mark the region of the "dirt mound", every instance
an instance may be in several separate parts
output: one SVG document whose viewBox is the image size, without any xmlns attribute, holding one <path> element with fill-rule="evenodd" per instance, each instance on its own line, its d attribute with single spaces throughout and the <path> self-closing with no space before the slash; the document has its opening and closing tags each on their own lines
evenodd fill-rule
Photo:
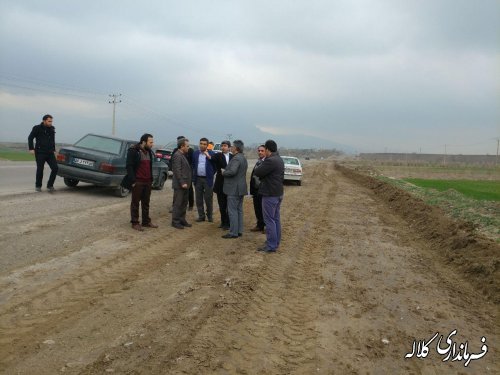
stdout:
<svg viewBox="0 0 500 375">
<path fill-rule="evenodd" d="M 455 267 L 459 272 L 489 299 L 496 304 L 500 304 L 500 278 L 498 274 L 500 263 L 498 257 L 500 246 L 491 240 L 481 237 L 474 232 L 474 227 L 469 223 L 457 221 L 447 217 L 441 209 L 427 204 L 418 198 L 394 186 L 349 168 L 336 164 L 335 168 L 340 171 L 346 176 L 369 188 L 379 197 L 388 203 L 391 209 L 395 210 L 421 237 L 430 242 L 435 246 L 436 253 L 443 257 L 445 262 Z"/>
</svg>

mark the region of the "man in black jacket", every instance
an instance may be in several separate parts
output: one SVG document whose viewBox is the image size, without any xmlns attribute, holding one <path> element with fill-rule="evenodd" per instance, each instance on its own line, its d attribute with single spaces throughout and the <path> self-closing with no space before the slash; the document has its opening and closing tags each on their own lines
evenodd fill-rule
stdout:
<svg viewBox="0 0 500 375">
<path fill-rule="evenodd" d="M 218 227 L 225 230 L 229 229 L 230 225 L 227 207 L 227 195 L 223 192 L 224 178 L 222 172 L 227 166 L 233 155 L 229 151 L 231 146 L 231 142 L 227 140 L 221 142 L 221 152 L 217 153 L 213 156 L 216 168 L 216 174 L 214 186 L 213 191 L 217 196 L 218 204 L 221 217 L 221 223 Z"/>
<path fill-rule="evenodd" d="M 261 182 L 259 188 L 259 192 L 262 196 L 262 206 L 267 238 L 266 245 L 257 250 L 267 252 L 275 252 L 280 245 L 281 237 L 281 227 L 280 208 L 283 197 L 283 193 L 284 163 L 277 151 L 277 143 L 271 139 L 265 142 L 266 158 L 254 171 L 254 175 L 260 178 Z"/>
<path fill-rule="evenodd" d="M 47 188 L 49 192 L 54 192 L 53 184 L 57 175 L 58 168 L 55 156 L 55 129 L 52 125 L 53 123 L 53 117 L 48 114 L 43 116 L 43 120 L 39 125 L 35 125 L 28 137 L 29 151 L 30 153 L 35 155 L 37 167 L 36 174 L 36 181 L 35 190 L 40 193 L 41 191 L 45 161 L 50 166 L 51 173 L 47 183 Z M 33 143 L 33 139 L 37 139 L 35 145 Z"/>
<path fill-rule="evenodd" d="M 252 195 L 253 199 L 254 210 L 257 222 L 255 227 L 250 230 L 256 232 L 264 232 L 265 225 L 263 217 L 262 206 L 262 196 L 259 192 L 260 182 L 260 178 L 254 175 L 255 168 L 257 168 L 264 161 L 265 157 L 265 145 L 260 145 L 257 149 L 258 159 L 251 174 L 250 181 L 250 194 Z"/>
<path fill-rule="evenodd" d="M 147 133 L 142 135 L 139 143 L 129 148 L 127 155 L 126 164 L 127 173 L 122 182 L 122 186 L 130 190 L 132 194 L 131 203 L 130 207 L 132 228 L 139 231 L 144 231 L 143 227 L 158 228 L 158 226 L 152 223 L 149 214 L 149 207 L 153 176 L 152 168 L 154 157 L 152 150 L 153 144 L 153 136 Z M 142 218 L 142 226 L 139 222 L 139 204 L 141 204 Z"/>
</svg>

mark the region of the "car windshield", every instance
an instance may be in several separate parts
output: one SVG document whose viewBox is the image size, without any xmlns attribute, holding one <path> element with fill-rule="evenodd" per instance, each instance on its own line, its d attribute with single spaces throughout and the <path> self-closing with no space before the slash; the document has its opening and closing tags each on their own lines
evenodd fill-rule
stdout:
<svg viewBox="0 0 500 375">
<path fill-rule="evenodd" d="M 119 154 L 122 145 L 121 141 L 109 138 L 92 135 L 87 135 L 76 143 L 75 146 L 99 151 L 109 153 L 115 154 Z"/>
<path fill-rule="evenodd" d="M 282 158 L 285 164 L 298 165 L 299 165 L 299 163 L 298 159 L 289 157 L 284 157 Z"/>
</svg>

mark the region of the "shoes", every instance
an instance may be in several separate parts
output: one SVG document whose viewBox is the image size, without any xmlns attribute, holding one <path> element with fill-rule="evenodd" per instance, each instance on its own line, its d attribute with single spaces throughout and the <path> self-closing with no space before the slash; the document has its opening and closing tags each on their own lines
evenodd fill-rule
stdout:
<svg viewBox="0 0 500 375">
<path fill-rule="evenodd" d="M 205 221 L 205 218 L 200 218 L 200 217 L 195 220 L 197 222 L 201 222 Z"/>
<path fill-rule="evenodd" d="M 229 233 L 221 236 L 221 237 L 225 239 L 229 239 L 238 238 L 237 234 L 236 236 Z"/>
<path fill-rule="evenodd" d="M 209 222 L 213 222 L 213 218 L 208 218 L 207 221 Z"/>
<path fill-rule="evenodd" d="M 238 233 L 238 237 L 242 237 L 243 234 L 242 233 Z"/>
<path fill-rule="evenodd" d="M 143 224 L 142 226 L 144 227 L 153 228 L 158 228 L 158 225 L 154 224 L 151 222 L 147 224 Z"/>
<path fill-rule="evenodd" d="M 192 224 L 188 223 L 189 222 L 185 222 L 180 224 L 183 225 L 185 227 L 192 227 Z"/>
<path fill-rule="evenodd" d="M 265 246 L 258 248 L 257 251 L 268 253 L 272 253 L 276 252 L 276 249 L 270 249 L 269 247 Z"/>
<path fill-rule="evenodd" d="M 140 231 L 144 231 L 143 227 L 138 223 L 134 223 L 133 225 L 132 223 L 132 228 L 135 230 Z"/>
<path fill-rule="evenodd" d="M 255 227 L 249 230 L 252 232 L 263 232 L 264 230 L 265 229 L 255 226 L 257 227 Z"/>
<path fill-rule="evenodd" d="M 184 226 L 181 224 L 176 224 L 172 223 L 172 227 L 176 228 L 177 229 L 184 229 Z"/>
<path fill-rule="evenodd" d="M 41 187 L 36 187 L 35 190 L 37 192 L 41 192 L 42 191 Z"/>
<path fill-rule="evenodd" d="M 230 228 L 230 226 L 228 225 L 223 225 L 220 227 L 224 230 L 229 230 Z"/>
<path fill-rule="evenodd" d="M 53 187 L 47 187 L 48 192 L 51 193 L 55 192 L 55 188 Z"/>
</svg>

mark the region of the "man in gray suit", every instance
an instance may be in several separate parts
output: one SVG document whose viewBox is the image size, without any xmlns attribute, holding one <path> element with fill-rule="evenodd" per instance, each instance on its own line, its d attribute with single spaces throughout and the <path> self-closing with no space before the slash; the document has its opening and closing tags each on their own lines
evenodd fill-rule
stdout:
<svg viewBox="0 0 500 375">
<path fill-rule="evenodd" d="M 173 154 L 172 159 L 172 169 L 173 175 L 172 186 L 174 190 L 172 213 L 172 227 L 179 229 L 184 229 L 184 227 L 190 227 L 193 226 L 186 221 L 186 216 L 189 194 L 189 187 L 191 186 L 192 176 L 192 169 L 189 162 L 185 156 L 188 152 L 189 148 L 189 140 L 185 138 L 178 139 L 178 151 Z"/>
<path fill-rule="evenodd" d="M 243 153 L 244 149 L 244 143 L 240 140 L 235 140 L 231 149 L 233 155 L 226 168 L 222 173 L 224 180 L 223 191 L 227 196 L 228 212 L 230 224 L 230 229 L 229 233 L 222 236 L 222 238 L 237 238 L 243 234 L 243 199 L 246 194 L 247 196 L 247 186 L 246 177 L 248 166 L 247 161 Z"/>
</svg>

